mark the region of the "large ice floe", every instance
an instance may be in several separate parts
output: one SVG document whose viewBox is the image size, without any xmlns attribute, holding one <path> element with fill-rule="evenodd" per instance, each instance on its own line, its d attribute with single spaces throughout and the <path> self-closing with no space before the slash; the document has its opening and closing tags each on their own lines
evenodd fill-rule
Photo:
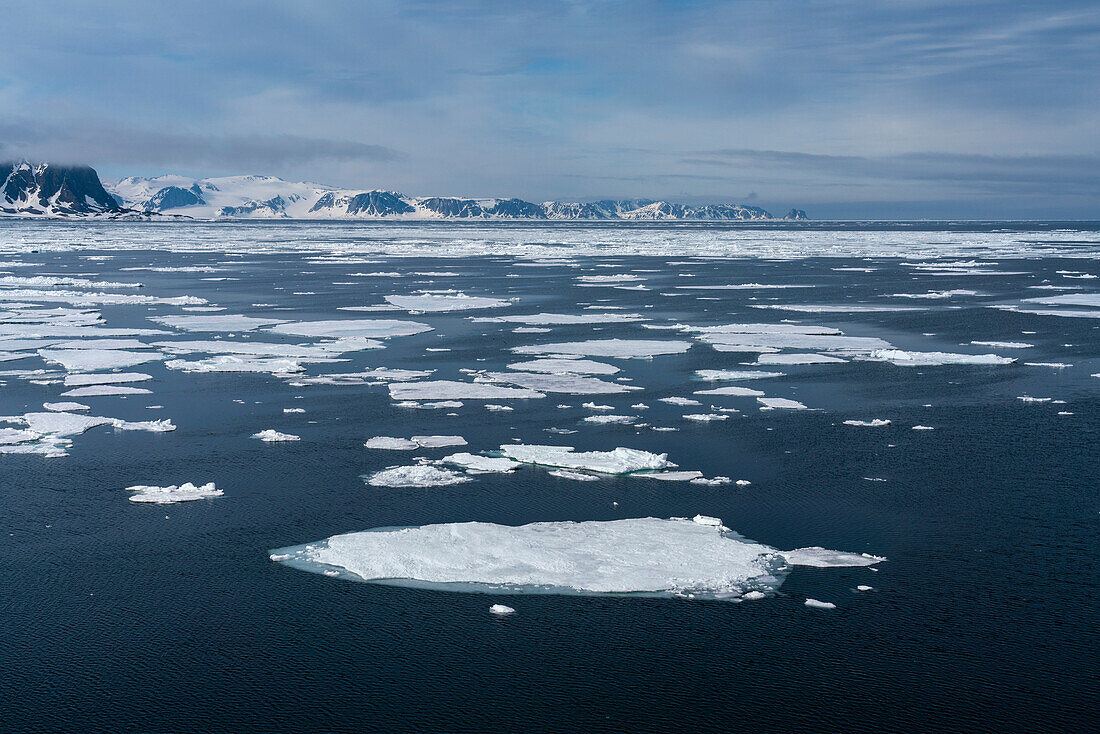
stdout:
<svg viewBox="0 0 1100 734">
<path fill-rule="evenodd" d="M 504 307 L 512 304 L 505 299 L 467 295 L 461 292 L 453 291 L 424 291 L 414 295 L 396 295 L 386 296 L 384 300 L 398 308 L 412 312 L 446 312 Z"/>
<path fill-rule="evenodd" d="M 549 467 L 588 471 L 603 474 L 623 475 L 636 472 L 661 470 L 676 466 L 667 460 L 667 454 L 656 454 L 641 450 L 619 447 L 610 451 L 599 451 L 577 452 L 574 447 L 566 446 L 507 444 L 500 447 L 500 455 L 518 462 Z"/>
<path fill-rule="evenodd" d="M 216 315 L 183 315 L 154 317 L 149 320 L 180 330 L 196 332 L 239 332 L 248 331 L 267 326 L 285 323 L 284 319 L 265 317 L 258 317 L 230 314 L 220 314 Z"/>
<path fill-rule="evenodd" d="M 431 326 L 415 321 L 380 319 L 344 319 L 282 323 L 267 329 L 273 333 L 313 338 L 332 337 L 336 338 L 345 337 L 385 338 L 413 335 L 433 330 Z"/>
<path fill-rule="evenodd" d="M 640 340 L 607 339 L 576 342 L 563 342 L 515 347 L 511 350 L 518 354 L 550 354 L 613 358 L 646 358 L 663 355 L 683 353 L 692 347 L 692 342 L 665 340 Z"/>
<path fill-rule="evenodd" d="M 435 381 L 407 382 L 395 382 L 388 385 L 391 398 L 395 400 L 442 400 L 446 401 L 463 400 L 487 400 L 545 398 L 545 394 L 530 389 L 506 387 L 491 384 L 444 380 Z"/>
<path fill-rule="evenodd" d="M 811 565 L 867 566 L 885 559 L 826 550 L 830 563 L 818 563 L 820 548 L 785 552 L 744 538 L 723 525 L 719 519 L 699 515 L 694 518 L 640 518 L 605 521 L 569 522 L 538 522 L 516 527 L 480 522 L 439 524 L 405 528 L 382 528 L 333 536 L 323 541 L 271 551 L 270 559 L 305 570 L 354 580 L 455 591 L 551 594 L 667 596 L 698 599 L 758 598 L 776 591 L 793 565 L 812 559 Z"/>
<path fill-rule="evenodd" d="M 592 394 L 614 394 L 643 389 L 641 388 L 605 381 L 595 377 L 561 373 L 501 372 L 491 372 L 484 375 L 489 379 L 498 382 L 508 383 L 532 390 L 547 392 L 583 395 Z"/>
<path fill-rule="evenodd" d="M 876 350 L 860 359 L 887 362 L 900 366 L 937 366 L 953 364 L 964 365 L 1002 365 L 1016 362 L 1015 358 L 1004 357 L 994 354 L 979 354 L 981 355 L 938 352 L 921 352 L 896 349 Z"/>
<path fill-rule="evenodd" d="M 470 320 L 475 322 L 490 323 L 517 323 L 532 326 L 541 326 L 637 322 L 644 320 L 643 316 L 637 314 L 619 313 L 604 313 L 593 312 L 580 314 L 543 313 L 523 315 L 512 315 L 492 317 L 476 317 Z"/>
<path fill-rule="evenodd" d="M 47 410 L 47 412 L 33 412 L 18 416 L 0 416 L 0 423 L 12 423 L 24 425 L 27 430 L 18 432 L 18 441 L 14 440 L 15 434 L 10 432 L 8 442 L 0 442 L 0 453 L 38 454 L 49 457 L 64 457 L 72 443 L 71 438 L 99 426 L 111 426 L 117 430 L 132 431 L 167 432 L 175 430 L 175 425 L 168 419 L 148 421 L 128 421 L 116 418 Z"/>
<path fill-rule="evenodd" d="M 91 371 L 129 367 L 156 361 L 163 359 L 163 354 L 156 352 L 147 352 L 107 349 L 87 348 L 89 349 L 41 349 L 37 352 L 46 362 L 58 364 L 71 371 Z"/>
</svg>

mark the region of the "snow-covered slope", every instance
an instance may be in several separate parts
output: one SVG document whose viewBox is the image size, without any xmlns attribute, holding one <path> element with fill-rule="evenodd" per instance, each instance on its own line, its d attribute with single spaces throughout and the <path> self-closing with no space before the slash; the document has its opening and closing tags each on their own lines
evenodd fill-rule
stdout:
<svg viewBox="0 0 1100 734">
<path fill-rule="evenodd" d="M 735 204 L 685 205 L 649 200 L 602 201 L 591 203 L 550 202 L 536 203 L 515 199 L 440 197 L 436 196 L 414 197 L 390 191 L 342 189 L 311 183 L 295 183 L 272 177 L 252 176 L 194 179 L 168 175 L 155 178 L 126 178 L 108 187 L 126 206 L 145 211 L 168 212 L 199 218 L 332 218 L 429 220 L 434 219 L 667 220 L 771 220 L 773 216 L 762 208 Z"/>
<path fill-rule="evenodd" d="M 589 203 L 555 202 L 535 203 L 516 198 L 411 197 L 393 191 L 342 189 L 309 182 L 291 182 L 273 177 L 251 175 L 196 179 L 171 174 L 153 178 L 129 177 L 104 187 L 93 169 L 86 167 L 61 167 L 48 164 L 32 165 L 24 162 L 0 166 L 0 176 L 6 177 L 0 192 L 0 215 L 72 216 L 76 215 L 145 216 L 184 216 L 199 219 L 238 218 L 265 219 L 300 218 L 304 219 L 515 220 L 769 220 L 775 217 L 761 208 L 735 204 L 686 205 L 654 200 L 607 200 Z M 804 218 L 805 214 L 793 209 L 788 218 Z"/>
<path fill-rule="evenodd" d="M 96 172 L 88 166 L 62 166 L 45 163 L 34 165 L 25 161 L 0 163 L 0 215 L 76 216 L 117 212 L 119 208 L 115 201 L 104 189 Z"/>
</svg>

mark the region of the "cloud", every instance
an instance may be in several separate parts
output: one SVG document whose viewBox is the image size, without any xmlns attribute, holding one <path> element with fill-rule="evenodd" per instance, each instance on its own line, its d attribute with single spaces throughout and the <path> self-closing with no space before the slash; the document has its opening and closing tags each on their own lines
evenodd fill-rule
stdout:
<svg viewBox="0 0 1100 734">
<path fill-rule="evenodd" d="M 0 121 L 0 157 L 75 162 L 108 162 L 115 165 L 210 167 L 219 170 L 232 169 L 254 171 L 318 165 L 337 160 L 372 163 L 398 161 L 405 157 L 403 153 L 384 146 L 352 141 L 304 137 L 290 134 L 262 135 L 210 135 L 120 127 L 103 122 L 76 121 L 64 127 L 25 120 Z"/>
</svg>

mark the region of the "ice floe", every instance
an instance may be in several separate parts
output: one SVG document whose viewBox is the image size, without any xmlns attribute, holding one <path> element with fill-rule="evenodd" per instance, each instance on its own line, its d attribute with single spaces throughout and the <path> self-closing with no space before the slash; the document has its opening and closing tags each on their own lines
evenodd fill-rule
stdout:
<svg viewBox="0 0 1100 734">
<path fill-rule="evenodd" d="M 1013 363 L 1017 359 L 991 354 L 976 355 L 940 352 L 921 352 L 896 349 L 874 351 L 861 359 L 887 362 L 900 366 L 937 366 L 953 364 L 964 365 L 1001 365 Z"/>
<path fill-rule="evenodd" d="M 299 436 L 280 432 L 273 429 L 265 429 L 251 436 L 265 442 L 293 442 L 301 440 Z"/>
<path fill-rule="evenodd" d="M 345 320 L 329 320 L 280 323 L 267 330 L 274 333 L 312 338 L 337 337 L 389 338 L 414 335 L 433 330 L 431 326 L 415 321 L 380 319 L 347 319 Z"/>
<path fill-rule="evenodd" d="M 692 343 L 683 341 L 606 339 L 577 342 L 564 342 L 516 347 L 511 348 L 513 352 L 521 354 L 562 354 L 597 357 L 616 358 L 646 358 L 663 355 L 683 353 L 691 349 Z"/>
<path fill-rule="evenodd" d="M 61 393 L 61 397 L 75 397 L 112 396 L 127 396 L 147 394 L 152 394 L 151 390 L 123 385 L 93 385 L 75 388 L 69 390 Z"/>
<path fill-rule="evenodd" d="M 213 482 L 207 483 L 199 486 L 189 482 L 181 485 L 160 486 L 138 485 L 127 487 L 126 491 L 133 493 L 128 499 L 132 502 L 139 503 L 170 504 L 223 496 L 224 492 L 216 488 Z"/>
<path fill-rule="evenodd" d="M 298 372 L 304 369 L 298 361 L 289 359 L 274 358 L 241 357 L 226 355 L 222 355 L 195 361 L 190 361 L 177 359 L 164 361 L 165 367 L 171 370 L 199 373 L 232 372 L 254 372 L 276 374 L 285 374 Z"/>
<path fill-rule="evenodd" d="M 395 400 L 485 400 L 545 398 L 543 393 L 528 389 L 507 387 L 489 384 L 444 380 L 409 382 L 395 382 L 388 385 L 390 397 Z"/>
<path fill-rule="evenodd" d="M 284 319 L 265 317 L 258 317 L 230 314 L 218 314 L 214 315 L 182 315 L 153 317 L 149 320 L 180 330 L 196 332 L 242 332 L 284 323 Z"/>
<path fill-rule="evenodd" d="M 449 470 L 429 465 L 406 466 L 392 467 L 372 474 L 367 480 L 367 484 L 377 487 L 411 488 L 445 486 L 453 485 L 471 481 L 469 477 Z"/>
<path fill-rule="evenodd" d="M 39 349 L 38 354 L 49 363 L 59 364 L 69 371 L 91 371 L 122 368 L 162 360 L 165 356 L 158 352 L 139 352 L 122 350 L 100 349 Z"/>
<path fill-rule="evenodd" d="M 634 472 L 663 470 L 674 465 L 667 460 L 667 454 L 654 454 L 646 451 L 620 447 L 610 451 L 599 451 L 577 452 L 574 447 L 562 446 L 512 444 L 500 446 L 500 453 L 504 456 L 519 462 L 551 467 L 618 475 L 629 474 Z"/>
<path fill-rule="evenodd" d="M 761 405 L 761 410 L 783 409 L 792 410 L 808 410 L 807 406 L 797 401 L 791 399 L 776 397 L 758 397 L 757 400 Z"/>
<path fill-rule="evenodd" d="M 866 427 L 881 427 L 891 424 L 891 420 L 887 419 L 879 419 L 866 420 L 847 420 L 843 421 L 844 425 Z"/>
<path fill-rule="evenodd" d="M 590 360 L 581 359 L 542 358 L 524 362 L 514 363 L 506 366 L 511 370 L 554 374 L 611 375 L 620 372 L 620 367 Z"/>
<path fill-rule="evenodd" d="M 484 592 L 505 589 L 516 593 L 585 594 L 639 594 L 704 599 L 736 599 L 745 594 L 772 592 L 781 584 L 790 567 L 779 550 L 738 536 L 714 518 L 698 516 L 695 520 L 646 518 L 577 522 L 538 522 L 516 527 L 480 522 L 442 524 L 405 528 L 385 528 L 334 536 L 316 543 L 271 551 L 271 559 L 319 573 L 332 569 L 359 580 L 461 591 Z"/>
<path fill-rule="evenodd" d="M 445 312 L 503 307 L 513 305 L 506 299 L 476 296 L 470 296 L 460 292 L 447 292 L 443 293 L 429 292 L 424 292 L 416 295 L 396 295 L 386 296 L 384 300 L 393 305 L 405 310 L 423 312 Z"/>
</svg>

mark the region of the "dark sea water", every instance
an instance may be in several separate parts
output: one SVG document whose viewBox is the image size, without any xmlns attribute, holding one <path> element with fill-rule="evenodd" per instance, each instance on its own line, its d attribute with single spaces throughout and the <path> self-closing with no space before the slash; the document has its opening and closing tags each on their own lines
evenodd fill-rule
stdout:
<svg viewBox="0 0 1100 734">
<path fill-rule="evenodd" d="M 686 334 L 641 325 L 800 321 L 887 340 L 899 349 L 1008 356 L 1016 364 L 904 367 L 878 361 L 754 368 L 755 353 L 721 353 L 700 342 L 683 354 L 612 361 L 642 392 L 508 401 L 514 412 L 489 412 L 476 400 L 450 411 L 397 408 L 383 385 L 288 385 L 289 379 L 262 373 L 203 374 L 168 370 L 159 361 L 126 369 L 152 374 L 151 395 L 77 398 L 97 414 L 137 421 L 169 417 L 178 429 L 164 434 L 96 428 L 74 438 L 65 458 L 0 454 L 0 732 L 721 731 L 1082 731 L 1094 728 L 1100 703 L 1100 604 L 1100 319 L 1007 311 L 989 306 L 1036 307 L 1021 299 L 1098 293 L 1100 231 L 1086 224 L 736 229 L 717 225 L 571 228 L 362 225 L 158 225 L 1 222 L 0 276 L 58 275 L 144 283 L 140 290 L 99 292 L 201 297 L 230 313 L 286 319 L 390 318 L 427 322 L 434 331 L 388 340 L 386 349 L 344 353 L 347 362 L 305 365 L 307 376 L 383 367 L 436 370 L 432 379 L 469 380 L 459 369 L 505 369 L 515 346 L 587 339 L 689 339 Z M 505 523 L 712 515 L 748 538 L 782 549 L 817 545 L 887 557 L 876 568 L 795 568 L 774 597 L 750 603 L 638 597 L 460 593 L 352 582 L 304 572 L 269 560 L 269 550 L 369 528 L 475 521 Z M 619 477 L 570 482 L 534 469 L 478 476 L 466 485 L 414 489 L 365 486 L 362 475 L 444 451 L 382 452 L 363 448 L 367 437 L 460 434 L 475 454 L 518 440 L 605 451 L 620 446 L 667 454 L 683 468 L 752 481 L 750 486 L 710 486 Z M 714 400 L 741 411 L 713 424 L 683 420 L 686 409 L 657 400 L 720 385 L 744 385 L 801 401 L 814 411 L 760 411 L 752 397 Z M 443 289 L 516 300 L 506 308 L 448 313 L 342 312 L 422 289 Z M 62 370 L 30 353 L 0 370 L 50 369 L 54 385 L 0 377 L 0 416 L 18 416 L 60 399 Z M 584 312 L 589 305 L 619 307 L 646 322 L 552 326 L 549 333 L 513 333 L 518 324 L 473 322 L 469 316 Z M 224 497 L 163 506 L 130 503 L 125 486 L 214 481 Z M 95 305 L 109 327 L 157 327 L 148 317 L 188 313 L 172 305 Z M 584 424 L 589 400 L 616 408 L 678 431 Z M 772 369 L 784 378 L 709 384 L 693 376 L 699 369 Z M 924 307 L 918 311 L 799 312 L 751 307 L 786 304 Z M 580 286 L 577 276 L 631 274 L 649 290 Z M 813 285 L 789 289 L 683 290 L 680 285 L 755 284 Z M 267 427 L 301 436 L 301 442 L 267 444 L 249 436 Z M 977 291 L 938 299 L 891 298 L 894 293 Z M 142 341 L 229 338 L 227 334 L 174 333 Z M 224 268 L 215 272 L 127 270 L 197 266 Z M 1021 349 L 969 345 L 980 340 L 1032 344 Z M 880 428 L 844 426 L 843 422 L 889 418 Z M 489 615 L 494 602 L 516 607 L 514 616 Z M 834 602 L 832 611 L 807 608 L 807 597 Z M 18 302 L 71 307 L 25 294 Z M 259 330 L 247 339 L 281 341 Z M 351 275 L 395 271 L 403 277 Z"/>
</svg>

